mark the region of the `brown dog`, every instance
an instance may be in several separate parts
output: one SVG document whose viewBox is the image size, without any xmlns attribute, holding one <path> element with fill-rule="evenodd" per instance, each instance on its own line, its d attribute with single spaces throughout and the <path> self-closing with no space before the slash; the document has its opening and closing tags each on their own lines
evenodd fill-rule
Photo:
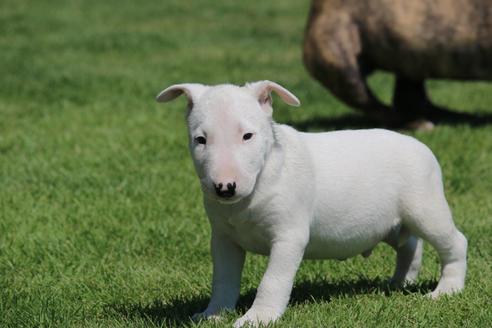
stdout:
<svg viewBox="0 0 492 328">
<path fill-rule="evenodd" d="M 432 78 L 440 79 L 485 80 L 492 80 L 492 4 L 491 0 L 331 0 L 313 0 L 306 30 L 304 45 L 304 61 L 309 72 L 343 102 L 366 113 L 372 118 L 387 124 L 402 124 L 423 119 L 437 121 L 442 117 L 459 116 L 432 105 L 427 96 L 424 84 L 425 79 Z M 368 87 L 366 77 L 372 72 L 378 69 L 396 73 L 396 82 L 393 98 L 393 108 L 388 108 L 377 99 Z"/>
</svg>

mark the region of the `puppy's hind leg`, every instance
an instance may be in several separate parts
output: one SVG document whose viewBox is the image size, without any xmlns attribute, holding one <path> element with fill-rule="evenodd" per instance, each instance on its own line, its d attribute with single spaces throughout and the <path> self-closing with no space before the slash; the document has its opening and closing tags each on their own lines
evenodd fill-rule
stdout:
<svg viewBox="0 0 492 328">
<path fill-rule="evenodd" d="M 455 229 L 453 233 L 448 236 L 441 236 L 429 241 L 431 242 L 438 252 L 441 263 L 441 276 L 438 284 L 435 290 L 429 295 L 433 298 L 436 298 L 443 294 L 451 294 L 461 291 L 464 287 L 467 265 L 466 261 L 467 245 L 467 240 L 461 232 Z"/>
<path fill-rule="evenodd" d="M 456 228 L 453 222 L 452 217 L 441 187 L 433 189 L 431 185 L 426 195 L 422 194 L 423 198 L 416 197 L 410 202 L 413 206 L 409 207 L 409 216 L 404 223 L 414 234 L 429 242 L 437 250 L 441 264 L 441 276 L 436 288 L 430 295 L 433 299 L 443 294 L 452 294 L 461 291 L 464 287 L 467 264 L 467 241 L 463 234 Z"/>
<path fill-rule="evenodd" d="M 398 287 L 402 287 L 408 284 L 413 284 L 416 280 L 421 267 L 423 248 L 423 240 L 414 235 L 409 235 L 403 243 L 400 246 L 399 243 L 390 243 L 396 252 L 396 266 L 394 274 L 390 281 L 391 285 Z"/>
</svg>

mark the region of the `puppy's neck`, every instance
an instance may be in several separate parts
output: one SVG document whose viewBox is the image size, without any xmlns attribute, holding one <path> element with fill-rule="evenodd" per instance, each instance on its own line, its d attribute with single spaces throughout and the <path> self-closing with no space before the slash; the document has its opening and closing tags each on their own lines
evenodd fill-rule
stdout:
<svg viewBox="0 0 492 328">
<path fill-rule="evenodd" d="M 264 164 L 257 178 L 254 191 L 252 195 L 258 192 L 262 193 L 264 188 L 270 189 L 278 180 L 282 174 L 283 169 L 282 169 L 285 164 L 285 147 L 283 144 L 283 132 L 280 125 L 272 121 L 272 141 L 268 147 L 268 149 L 265 153 Z"/>
</svg>

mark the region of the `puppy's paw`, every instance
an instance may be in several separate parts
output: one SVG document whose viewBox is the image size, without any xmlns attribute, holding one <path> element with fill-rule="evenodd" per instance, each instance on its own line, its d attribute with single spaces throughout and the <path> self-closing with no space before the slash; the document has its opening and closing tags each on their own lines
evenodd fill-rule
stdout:
<svg viewBox="0 0 492 328">
<path fill-rule="evenodd" d="M 450 294 L 437 290 L 434 291 L 426 294 L 425 295 L 426 297 L 432 299 L 432 300 L 436 300 L 440 298 L 445 295 L 449 295 Z"/>
<path fill-rule="evenodd" d="M 430 293 L 426 294 L 427 297 L 432 299 L 435 300 L 440 298 L 444 296 L 448 296 L 462 292 L 460 288 L 451 288 L 449 289 L 437 289 Z"/>
<path fill-rule="evenodd" d="M 247 327 L 259 327 L 260 325 L 265 326 L 276 321 L 276 320 L 280 318 L 281 314 L 270 310 L 262 310 L 250 309 L 240 318 L 235 322 L 233 326 L 234 328 Z"/>
<path fill-rule="evenodd" d="M 430 293 L 426 295 L 432 299 L 437 299 L 443 296 L 448 295 L 452 295 L 458 293 L 459 293 L 463 290 L 464 286 L 464 282 L 462 279 L 458 278 L 459 279 L 449 279 L 441 280 L 435 290 Z"/>
</svg>

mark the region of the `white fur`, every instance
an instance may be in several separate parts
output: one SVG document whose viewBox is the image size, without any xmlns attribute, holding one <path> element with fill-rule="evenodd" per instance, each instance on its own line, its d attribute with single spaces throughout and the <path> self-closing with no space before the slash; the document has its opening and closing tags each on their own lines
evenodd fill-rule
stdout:
<svg viewBox="0 0 492 328">
<path fill-rule="evenodd" d="M 251 324 L 267 323 L 278 319 L 286 309 L 296 272 L 302 259 L 344 259 L 361 254 L 368 257 L 371 250 L 383 240 L 397 250 L 397 265 L 392 281 L 398 285 L 414 281 L 419 271 L 422 253 L 422 238 L 430 243 L 439 253 L 442 267 L 440 280 L 431 297 L 463 290 L 466 270 L 467 240 L 455 227 L 444 195 L 440 167 L 432 152 L 416 139 L 382 129 L 344 131 L 323 133 L 302 133 L 288 126 L 274 123 L 271 117 L 272 110 L 270 92 L 276 92 L 286 103 L 299 105 L 297 98 L 284 88 L 270 81 L 261 81 L 244 86 L 222 85 L 211 87 L 194 84 L 175 85 L 163 91 L 158 97 L 159 101 L 171 100 L 184 92 L 190 102 L 188 121 L 191 152 L 204 194 L 204 203 L 212 229 L 213 282 L 211 300 L 206 310 L 197 317 L 216 317 L 220 311 L 234 308 L 239 295 L 241 274 L 246 250 L 270 256 L 267 268 L 259 287 L 252 307 L 235 323 L 235 327 Z M 222 199 L 215 194 L 214 184 L 220 182 L 237 184 L 237 193 L 232 198 Z M 196 136 L 206 136 L 206 145 L 198 144 Z M 249 131 L 254 137 L 246 141 L 242 137 Z"/>
</svg>

